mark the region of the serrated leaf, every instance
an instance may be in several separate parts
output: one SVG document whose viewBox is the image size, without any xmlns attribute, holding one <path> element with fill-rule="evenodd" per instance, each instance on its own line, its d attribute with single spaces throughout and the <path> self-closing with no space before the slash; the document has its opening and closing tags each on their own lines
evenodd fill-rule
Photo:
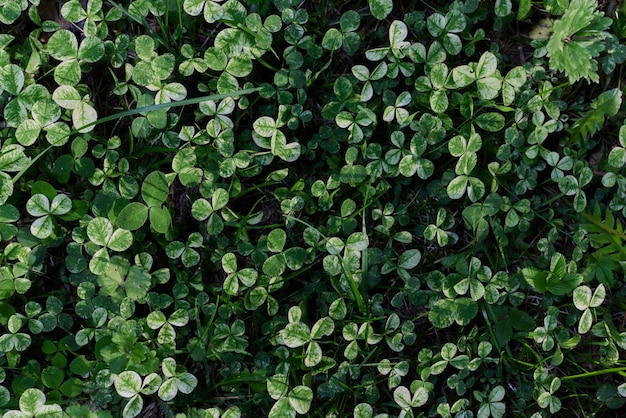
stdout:
<svg viewBox="0 0 626 418">
<path fill-rule="evenodd" d="M 124 290 L 128 298 L 133 301 L 140 301 L 144 300 L 151 285 L 151 276 L 146 270 L 137 266 L 132 266 L 129 271 L 124 284 Z"/>
<path fill-rule="evenodd" d="M 548 274 L 537 268 L 531 267 L 526 267 L 521 270 L 522 274 L 524 278 L 537 292 L 542 293 L 547 292 L 547 275 Z"/>
<path fill-rule="evenodd" d="M 615 116 L 621 107 L 622 101 L 622 94 L 620 89 L 614 88 L 600 94 L 597 99 L 592 102 L 590 111 L 588 111 L 574 123 L 573 132 L 573 139 L 577 140 L 579 136 L 585 139 L 590 137 L 600 130 L 604 126 L 605 118 Z M 613 153 L 613 149 L 609 156 L 609 163 L 620 165 L 619 158 L 622 153 Z M 611 153 L 614 155 L 611 157 Z"/>
<path fill-rule="evenodd" d="M 555 280 L 548 280 L 548 290 L 552 293 L 559 296 L 564 295 L 574 290 L 583 280 L 582 275 L 575 273 L 566 273 L 563 277 L 558 280 L 554 279 Z"/>
<path fill-rule="evenodd" d="M 598 83 L 597 64 L 594 58 L 604 49 L 604 45 L 600 42 L 600 38 L 592 38 L 588 41 L 580 41 L 570 38 L 578 32 L 589 26 L 596 17 L 595 13 L 596 5 L 595 0 L 572 0 L 562 17 L 555 22 L 553 26 L 554 31 L 547 45 L 550 68 L 564 72 L 568 77 L 571 84 L 582 78 Z M 606 23 L 610 26 L 610 20 Z"/>
</svg>

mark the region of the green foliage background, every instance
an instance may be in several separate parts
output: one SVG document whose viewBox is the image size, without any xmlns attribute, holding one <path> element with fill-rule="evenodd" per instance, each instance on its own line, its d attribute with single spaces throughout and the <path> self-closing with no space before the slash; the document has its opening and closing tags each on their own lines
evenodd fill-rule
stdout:
<svg viewBox="0 0 626 418">
<path fill-rule="evenodd" d="M 252 416 L 395 417 L 612 416 L 626 404 L 625 307 L 626 134 L 621 84 L 626 56 L 624 6 L 614 1 L 599 6 L 592 0 L 408 1 L 374 0 L 352 3 L 327 1 L 150 0 L 100 1 L 0 0 L 0 359 L 0 411 L 4 417 L 124 416 L 229 417 Z"/>
</svg>

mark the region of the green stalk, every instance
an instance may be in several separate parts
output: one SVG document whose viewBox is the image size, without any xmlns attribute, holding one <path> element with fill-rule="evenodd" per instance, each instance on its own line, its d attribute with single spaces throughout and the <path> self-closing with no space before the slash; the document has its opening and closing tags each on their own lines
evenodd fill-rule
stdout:
<svg viewBox="0 0 626 418">
<path fill-rule="evenodd" d="M 232 97 L 250 94 L 261 90 L 260 86 L 255 88 L 251 88 L 239 90 L 234 92 L 217 94 L 193 98 L 180 101 L 157 104 L 128 110 L 104 117 L 83 126 L 76 128 L 72 133 L 90 126 L 104 123 L 125 117 L 160 109 L 180 107 L 204 102 L 212 100 L 214 101 L 223 99 L 228 97 Z"/>
<path fill-rule="evenodd" d="M 349 284 L 351 292 L 352 292 L 359 311 L 363 315 L 367 315 L 367 309 L 365 305 L 363 297 L 351 272 L 346 269 L 343 259 L 341 259 L 341 266 L 344 273 L 348 279 Z M 311 228 L 316 229 L 311 225 L 306 222 L 299 219 L 291 215 L 285 215 L 286 218 L 293 220 Z M 327 237 L 320 233 L 320 234 L 325 240 Z"/>
<path fill-rule="evenodd" d="M 167 108 L 172 108 L 195 104 L 211 100 L 220 100 L 228 97 L 232 97 L 250 94 L 258 91 L 262 88 L 259 87 L 255 88 L 243 89 L 235 92 L 225 93 L 198 97 L 175 102 L 162 103 L 128 110 L 100 118 L 95 121 L 80 127 L 74 128 L 68 135 L 68 137 L 89 126 L 93 126 L 129 116 L 160 109 Z M 54 146 L 50 145 L 42 151 L 35 157 L 31 161 L 29 165 L 24 168 L 13 177 L 12 181 L 15 184 L 27 170 Z"/>
<path fill-rule="evenodd" d="M 36 162 L 44 155 L 54 146 L 50 145 L 49 145 L 35 157 L 32 159 L 29 165 L 25 167 L 16 174 L 12 179 L 13 184 L 16 184 L 17 182 L 30 167 Z"/>
<path fill-rule="evenodd" d="M 132 15 L 123 7 L 119 4 L 112 0 L 108 1 L 117 9 L 128 18 L 133 21 L 142 26 L 149 32 L 151 37 L 156 40 L 162 45 L 171 53 L 176 54 L 176 51 L 153 29 L 144 17 L 140 20 L 136 18 Z"/>
<path fill-rule="evenodd" d="M 204 328 L 202 333 L 197 341 L 194 345 L 189 351 L 183 363 L 183 364 L 187 364 L 191 356 L 191 353 L 193 353 L 202 340 L 207 336 L 210 327 L 213 323 L 219 307 L 219 296 L 216 301 L 215 308 L 209 319 L 209 321 Z M 196 322 L 200 323 L 198 314 L 196 314 Z M 196 309 L 197 312 L 197 306 Z"/>
<path fill-rule="evenodd" d="M 583 373 L 575 375 L 560 377 L 561 381 L 568 380 L 598 376 L 606 374 L 614 373 L 618 373 L 623 376 L 626 375 L 626 367 L 617 367 L 613 368 L 610 368 L 602 370 L 595 371 Z"/>
<path fill-rule="evenodd" d="M 626 240 L 626 234 L 625 234 L 614 229 L 606 226 L 603 222 L 598 220 L 591 215 L 585 212 L 580 212 L 583 218 L 590 223 L 606 232 L 607 235 L 612 236 L 617 236 L 622 240 Z M 621 242 L 615 242 L 616 244 L 621 245 Z"/>
</svg>

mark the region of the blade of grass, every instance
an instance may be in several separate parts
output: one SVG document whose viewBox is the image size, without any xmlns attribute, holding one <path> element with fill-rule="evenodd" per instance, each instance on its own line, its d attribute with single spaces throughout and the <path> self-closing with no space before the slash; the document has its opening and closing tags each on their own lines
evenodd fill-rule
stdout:
<svg viewBox="0 0 626 418">
<path fill-rule="evenodd" d="M 100 118 L 95 121 L 80 127 L 75 127 L 67 136 L 69 137 L 81 130 L 87 127 L 93 126 L 126 117 L 158 109 L 180 107 L 199 103 L 211 100 L 220 100 L 229 97 L 233 97 L 250 94 L 262 89 L 258 87 L 256 88 L 243 89 L 235 92 L 225 93 L 198 97 L 175 102 L 162 103 L 124 111 Z M 54 146 L 50 145 L 33 158 L 28 166 L 25 167 L 14 176 L 12 180 L 14 184 L 23 176 L 26 171 L 47 152 Z"/>
<path fill-rule="evenodd" d="M 260 86 L 255 88 L 251 88 L 239 90 L 234 92 L 210 95 L 193 98 L 180 101 L 157 104 L 120 112 L 112 115 L 106 116 L 83 126 L 75 129 L 77 131 L 93 125 L 95 125 L 107 122 L 121 118 L 160 109 L 180 107 L 199 103 L 212 100 L 214 101 L 223 99 L 229 97 L 233 97 L 250 94 L 261 90 Z"/>
<path fill-rule="evenodd" d="M 355 279 L 350 271 L 346 267 L 343 259 L 341 259 L 341 265 L 342 269 L 348 280 L 349 285 L 352 293 L 355 299 L 359 312 L 363 315 L 367 315 L 367 308 L 365 304 L 363 296 L 360 291 Z M 304 225 L 317 230 L 317 229 L 308 223 L 290 215 L 285 215 L 285 217 L 289 219 L 300 223 Z M 318 232 L 324 239 L 328 238 L 318 230 Z"/>
<path fill-rule="evenodd" d="M 170 52 L 176 54 L 176 52 L 150 25 L 145 18 L 145 17 L 140 20 L 131 14 L 123 7 L 119 4 L 112 0 L 108 1 L 117 9 L 128 18 L 136 23 L 141 25 L 149 32 L 151 37 L 156 40 Z"/>
</svg>

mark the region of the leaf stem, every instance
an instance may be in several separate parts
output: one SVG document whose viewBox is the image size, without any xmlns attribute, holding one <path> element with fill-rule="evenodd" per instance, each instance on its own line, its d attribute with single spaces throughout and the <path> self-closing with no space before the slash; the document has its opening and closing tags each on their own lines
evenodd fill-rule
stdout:
<svg viewBox="0 0 626 418">
<path fill-rule="evenodd" d="M 575 375 L 566 376 L 559 378 L 563 381 L 566 380 L 570 380 L 589 377 L 602 375 L 612 373 L 618 373 L 623 376 L 626 376 L 626 367 L 616 367 L 600 370 L 588 372 Z"/>
</svg>

